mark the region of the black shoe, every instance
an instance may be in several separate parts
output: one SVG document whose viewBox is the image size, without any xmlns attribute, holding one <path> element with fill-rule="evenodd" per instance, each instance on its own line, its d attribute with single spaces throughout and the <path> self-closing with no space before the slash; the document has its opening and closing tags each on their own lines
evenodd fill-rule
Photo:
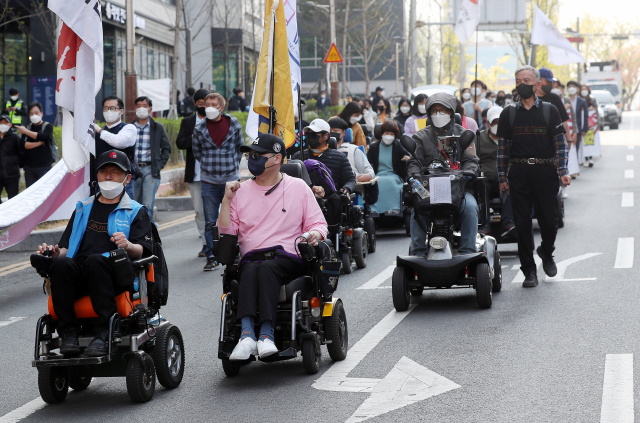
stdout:
<svg viewBox="0 0 640 423">
<path fill-rule="evenodd" d="M 508 238 L 515 237 L 516 235 L 516 230 L 515 225 L 511 224 L 507 224 L 503 227 L 503 231 L 501 235 L 501 238 Z"/>
<path fill-rule="evenodd" d="M 81 351 L 79 346 L 78 335 L 78 329 L 74 327 L 66 329 L 62 334 L 61 339 L 60 353 L 64 355 L 78 355 Z"/>
<path fill-rule="evenodd" d="M 107 355 L 109 351 L 108 345 L 109 337 L 109 332 L 106 330 L 104 330 L 94 338 L 86 349 L 85 348 L 84 354 L 90 357 L 101 357 Z"/>
<path fill-rule="evenodd" d="M 218 264 L 215 258 L 211 258 L 207 259 L 207 262 L 203 269 L 203 271 L 210 271 L 214 270 L 217 266 Z"/>
<path fill-rule="evenodd" d="M 523 282 L 522 286 L 528 288 L 533 287 L 537 287 L 538 283 L 537 275 L 535 271 L 530 271 L 526 276 L 524 281 Z"/>
<path fill-rule="evenodd" d="M 557 272 L 557 267 L 554 260 L 552 255 L 544 255 L 542 252 L 541 245 L 536 250 L 537 254 L 542 260 L 543 269 L 546 275 L 550 277 L 556 276 Z"/>
<path fill-rule="evenodd" d="M 207 246 L 205 245 L 203 245 L 202 250 L 198 253 L 198 257 L 206 257 L 206 256 L 205 252 L 206 254 Z"/>
</svg>

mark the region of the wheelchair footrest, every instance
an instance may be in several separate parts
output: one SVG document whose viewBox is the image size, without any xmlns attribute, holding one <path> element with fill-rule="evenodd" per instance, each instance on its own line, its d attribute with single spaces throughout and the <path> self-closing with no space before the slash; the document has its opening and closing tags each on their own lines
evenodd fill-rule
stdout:
<svg viewBox="0 0 640 423">
<path fill-rule="evenodd" d="M 292 347 L 286 349 L 275 354 L 269 356 L 263 359 L 259 359 L 260 361 L 265 362 L 273 362 L 291 359 L 296 358 L 297 356 L 296 350 Z"/>
<path fill-rule="evenodd" d="M 99 357 L 90 357 L 82 356 L 65 358 L 63 355 L 55 354 L 46 356 L 42 356 L 37 360 L 32 360 L 32 367 L 68 366 L 91 365 L 101 364 L 109 362 L 115 357 L 115 352 L 110 355 Z"/>
</svg>

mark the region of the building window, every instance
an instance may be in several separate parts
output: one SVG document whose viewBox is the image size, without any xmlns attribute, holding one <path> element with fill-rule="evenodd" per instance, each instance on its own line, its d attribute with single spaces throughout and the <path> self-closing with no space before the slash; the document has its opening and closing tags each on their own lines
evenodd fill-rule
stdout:
<svg viewBox="0 0 640 423">
<path fill-rule="evenodd" d="M 212 59 L 213 68 L 212 83 L 216 86 L 216 91 L 222 94 L 225 98 L 229 98 L 233 90 L 238 84 L 238 67 L 237 52 L 230 52 L 228 56 L 229 59 L 225 67 L 224 52 L 220 51 L 214 51 Z"/>
<path fill-rule="evenodd" d="M 4 95 L 2 108 L 4 109 L 4 103 L 9 97 L 8 91 L 13 87 L 19 90 L 20 96 L 24 102 L 28 102 L 29 94 L 28 78 L 29 68 L 29 62 L 28 55 L 29 47 L 28 37 L 22 33 L 13 33 L 7 32 L 3 34 L 0 33 L 0 63 L 0 90 Z"/>
</svg>

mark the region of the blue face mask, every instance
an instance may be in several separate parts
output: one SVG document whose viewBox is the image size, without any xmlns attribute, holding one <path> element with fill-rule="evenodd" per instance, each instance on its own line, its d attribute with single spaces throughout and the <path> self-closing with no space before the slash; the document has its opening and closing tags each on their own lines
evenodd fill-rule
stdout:
<svg viewBox="0 0 640 423">
<path fill-rule="evenodd" d="M 348 128 L 345 133 L 344 137 L 343 142 L 348 143 L 352 143 L 353 141 L 353 130 L 350 128 Z"/>
<path fill-rule="evenodd" d="M 248 158 L 248 168 L 252 175 L 259 176 L 263 174 L 267 167 L 265 166 L 270 157 L 264 156 L 260 156 L 256 159 L 253 159 L 250 155 Z M 271 168 L 276 165 L 272 165 Z"/>
</svg>

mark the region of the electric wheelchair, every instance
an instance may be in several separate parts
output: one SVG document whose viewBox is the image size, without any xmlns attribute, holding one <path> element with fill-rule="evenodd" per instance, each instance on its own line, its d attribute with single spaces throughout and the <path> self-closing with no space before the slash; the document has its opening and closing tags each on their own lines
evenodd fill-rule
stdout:
<svg viewBox="0 0 640 423">
<path fill-rule="evenodd" d="M 152 399 L 155 391 L 156 377 L 162 386 L 171 389 L 179 386 L 183 378 L 185 361 L 183 338 L 179 329 L 160 315 L 159 310 L 168 300 L 168 273 L 163 261 L 155 255 L 132 261 L 136 278 L 128 290 L 116 296 L 117 311 L 111 318 L 109 324 L 109 353 L 103 357 L 66 356 L 54 351 L 60 348 L 61 338 L 55 335 L 57 327 L 57 318 L 53 307 L 48 276 L 48 267 L 51 261 L 50 252 L 46 252 L 45 256 L 31 255 L 31 264 L 45 280 L 43 287 L 48 295 L 48 313 L 38 318 L 32 366 L 38 368 L 38 387 L 42 399 L 49 404 L 59 403 L 65 400 L 69 387 L 78 392 L 87 389 L 93 377 L 125 377 L 128 394 L 133 402 L 143 403 Z M 89 295 L 75 301 L 75 314 L 82 324 L 78 342 L 82 351 L 94 338 L 91 329 L 92 319 L 99 317 L 93 309 Z M 159 242 L 157 230 L 153 228 L 154 242 Z"/>
<path fill-rule="evenodd" d="M 321 345 L 326 345 L 330 356 L 335 361 L 345 360 L 348 348 L 348 329 L 346 315 L 342 301 L 332 294 L 338 286 L 340 270 L 343 264 L 337 259 L 331 241 L 327 240 L 314 247 L 305 242 L 297 243 L 297 250 L 304 263 L 305 275 L 282 284 L 276 316 L 274 338 L 279 352 L 260 360 L 264 362 L 273 362 L 296 358 L 301 351 L 305 371 L 310 375 L 319 372 L 321 357 Z M 241 367 L 257 360 L 255 356 L 246 361 L 233 361 L 228 360 L 241 335 L 241 326 L 236 314 L 239 291 L 239 253 L 238 236 L 222 234 L 218 237 L 217 228 L 214 228 L 214 253 L 219 262 L 225 266 L 223 274 L 223 289 L 218 356 L 222 363 L 223 370 L 228 377 L 238 376 Z M 298 177 L 310 183 L 309 176 L 303 163 L 296 160 L 291 160 L 282 166 L 282 172 L 294 177 Z"/>
</svg>

